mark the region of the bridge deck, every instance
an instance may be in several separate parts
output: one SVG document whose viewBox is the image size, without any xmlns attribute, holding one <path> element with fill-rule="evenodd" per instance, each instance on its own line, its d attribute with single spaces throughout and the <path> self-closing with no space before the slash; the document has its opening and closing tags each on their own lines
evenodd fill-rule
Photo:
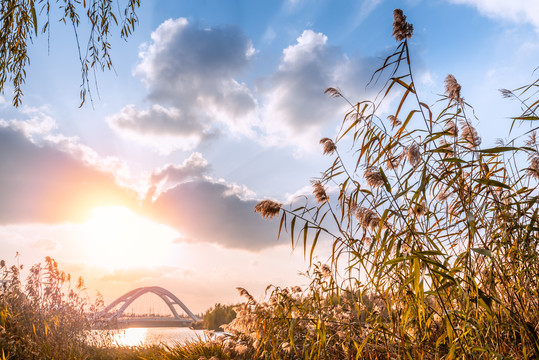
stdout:
<svg viewBox="0 0 539 360">
<path fill-rule="evenodd" d="M 111 324 L 115 328 L 119 329 L 130 328 L 137 328 L 168 327 L 188 327 L 193 324 L 193 320 L 189 319 L 182 319 L 160 318 L 133 318 L 129 319 L 119 319 Z"/>
</svg>

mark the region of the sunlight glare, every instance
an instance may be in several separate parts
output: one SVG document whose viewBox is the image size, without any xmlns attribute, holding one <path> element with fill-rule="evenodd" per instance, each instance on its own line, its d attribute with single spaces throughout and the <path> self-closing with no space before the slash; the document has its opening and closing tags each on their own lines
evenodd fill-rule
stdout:
<svg viewBox="0 0 539 360">
<path fill-rule="evenodd" d="M 116 342 L 118 346 L 125 346 L 129 347 L 136 346 L 141 346 L 145 341 L 147 336 L 148 328 L 128 328 L 121 331 L 114 337 Z"/>
<path fill-rule="evenodd" d="M 138 215 L 126 207 L 119 206 L 95 207 L 91 218 L 86 222 L 85 241 L 89 257 L 94 261 L 111 268 L 142 266 L 149 266 L 162 263 L 163 257 L 170 253 L 167 249 L 180 235 L 177 231 L 167 226 L 159 224 Z"/>
</svg>

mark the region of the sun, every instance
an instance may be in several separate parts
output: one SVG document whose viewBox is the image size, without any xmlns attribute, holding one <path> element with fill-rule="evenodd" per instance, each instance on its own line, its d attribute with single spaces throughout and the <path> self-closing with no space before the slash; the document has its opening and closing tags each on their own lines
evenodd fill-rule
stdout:
<svg viewBox="0 0 539 360">
<path fill-rule="evenodd" d="M 85 225 L 85 246 L 89 260 L 110 268 L 142 267 L 160 264 L 169 254 L 169 249 L 174 240 L 180 237 L 179 232 L 167 226 L 159 224 L 136 214 L 127 207 L 119 206 L 95 207 L 90 218 Z"/>
</svg>

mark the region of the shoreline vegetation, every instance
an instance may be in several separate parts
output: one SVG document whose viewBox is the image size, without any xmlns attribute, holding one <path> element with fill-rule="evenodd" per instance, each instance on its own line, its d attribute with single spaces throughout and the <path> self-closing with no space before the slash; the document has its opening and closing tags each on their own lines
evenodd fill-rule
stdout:
<svg viewBox="0 0 539 360">
<path fill-rule="evenodd" d="M 477 122 L 471 105 L 464 100 L 459 83 L 453 75 L 446 76 L 444 93 L 432 107 L 423 102 L 415 86 L 412 59 L 408 45 L 414 29 L 400 9 L 394 11 L 393 33 L 398 45 L 373 75 L 369 85 L 381 87 L 378 98 L 351 103 L 338 88 L 327 88 L 326 94 L 351 105 L 337 136 L 320 140 L 323 153 L 334 158 L 333 165 L 312 182 L 314 200 L 305 199 L 303 204 L 282 205 L 267 198 L 254 208 L 264 218 L 281 217 L 279 236 L 287 232 L 294 247 L 302 247 L 312 263 L 305 276 L 311 281 L 307 288 L 267 286 L 265 298 L 257 301 L 246 289 L 237 288 L 246 301 L 230 310 L 215 306 L 213 313 L 226 319 L 225 334 L 207 341 L 201 339 L 171 346 L 153 346 L 134 348 L 97 347 L 84 341 L 84 330 L 91 325 L 85 314 L 103 307 L 101 299 L 91 305 L 84 295 L 84 284 L 80 278 L 74 285 L 51 258 L 31 268 L 26 284 L 20 283 L 19 268 L 1 263 L 2 290 L 0 294 L 0 346 L 2 359 L 313 359 L 539 359 L 539 237 L 538 214 L 539 146 L 536 138 L 539 80 L 514 90 L 501 89 L 501 96 L 519 101 L 523 112 L 513 117 L 509 138 L 490 148 L 481 148 L 481 139 L 473 124 Z M 321 240 L 333 242 L 333 252 L 328 265 L 315 261 L 314 251 Z M 398 97 L 389 116 L 380 117 L 381 106 L 389 95 Z M 340 149 L 351 149 L 353 160 L 349 164 Z"/>
</svg>

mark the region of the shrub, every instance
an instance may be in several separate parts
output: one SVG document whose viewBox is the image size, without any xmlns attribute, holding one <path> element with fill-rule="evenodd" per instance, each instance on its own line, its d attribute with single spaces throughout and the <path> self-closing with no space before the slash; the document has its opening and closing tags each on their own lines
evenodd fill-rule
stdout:
<svg viewBox="0 0 539 360">
<path fill-rule="evenodd" d="M 0 276 L 2 287 L 0 294 L 0 348 L 5 359 L 14 359 L 37 358 L 41 359 L 76 358 L 83 358 L 87 349 L 85 332 L 90 326 L 88 311 L 94 311 L 95 307 L 101 305 L 99 301 L 92 305 L 88 302 L 88 297 L 84 295 L 84 283 L 80 277 L 73 287 L 70 275 L 60 270 L 55 260 L 47 256 L 44 265 L 36 264 L 30 269 L 30 273 L 24 285 L 20 280 L 20 268 L 16 266 L 7 267 L 4 260 L 0 261 Z"/>
<path fill-rule="evenodd" d="M 236 316 L 236 312 L 234 311 L 235 305 L 223 305 L 218 302 L 215 306 L 207 310 L 203 317 L 203 325 L 205 329 L 212 330 L 220 330 L 222 325 L 230 323 Z"/>
</svg>

